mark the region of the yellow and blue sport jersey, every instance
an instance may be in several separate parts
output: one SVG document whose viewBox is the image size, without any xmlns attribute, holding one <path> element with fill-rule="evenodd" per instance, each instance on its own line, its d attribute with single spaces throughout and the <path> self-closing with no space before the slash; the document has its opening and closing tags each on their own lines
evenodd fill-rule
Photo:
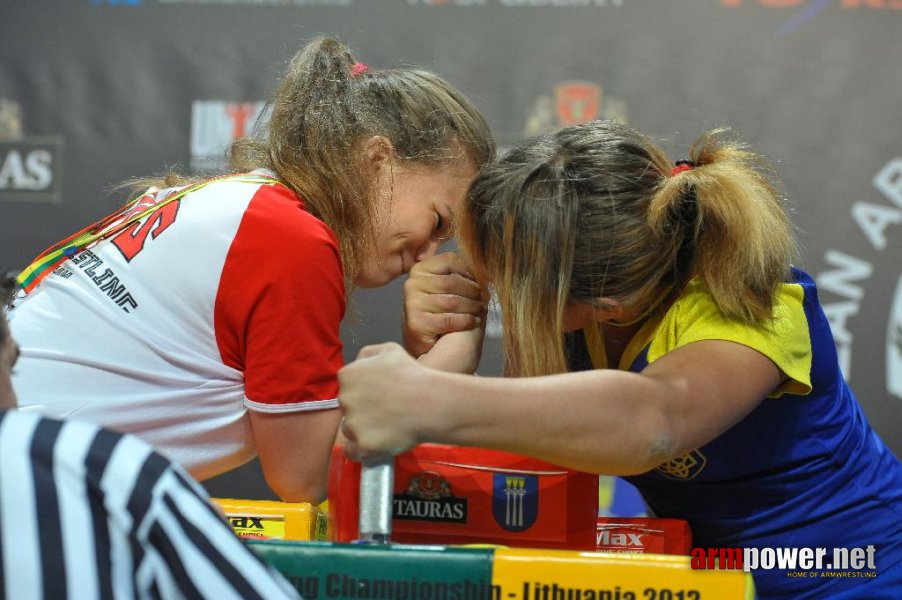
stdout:
<svg viewBox="0 0 902 600">
<path fill-rule="evenodd" d="M 702 283 L 693 280 L 662 315 L 642 327 L 627 348 L 618 368 L 638 372 L 665 354 L 687 344 L 702 340 L 725 340 L 751 347 L 770 358 L 788 379 L 743 420 L 704 446 L 641 475 L 625 478 L 639 489 L 652 515 L 688 520 L 696 547 L 801 547 L 847 548 L 875 546 L 878 575 L 872 579 L 850 578 L 789 578 L 785 571 L 757 571 L 753 574 L 761 597 L 833 597 L 845 590 L 877 599 L 882 588 L 897 594 L 902 587 L 902 465 L 871 428 L 841 372 L 829 324 L 818 300 L 815 284 L 806 273 L 793 268 L 790 281 L 780 286 L 772 322 L 755 326 L 729 320 L 718 309 Z M 605 367 L 603 352 L 589 352 L 583 333 L 567 335 L 567 350 L 572 370 Z"/>
</svg>

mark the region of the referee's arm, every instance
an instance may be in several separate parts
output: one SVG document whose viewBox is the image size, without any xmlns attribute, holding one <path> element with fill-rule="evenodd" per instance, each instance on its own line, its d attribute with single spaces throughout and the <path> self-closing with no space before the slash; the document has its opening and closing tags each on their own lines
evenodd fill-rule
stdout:
<svg viewBox="0 0 902 600">
<path fill-rule="evenodd" d="M 85 422 L 50 420 L 29 412 L 0 409 L 0 598 L 31 599 L 132 598 L 279 599 L 300 597 L 286 580 L 246 548 L 210 503 L 206 492 L 179 466 L 164 458 L 137 437 L 116 433 Z"/>
<path fill-rule="evenodd" d="M 147 534 L 148 552 L 147 560 L 156 563 L 155 573 L 157 586 L 164 584 L 185 597 L 214 598 L 218 600 L 232 597 L 246 599 L 299 598 L 298 594 L 276 570 L 264 563 L 245 546 L 210 503 L 204 490 L 176 465 L 171 464 L 161 475 L 153 492 L 155 505 L 148 515 L 148 521 L 142 524 L 142 533 Z"/>
</svg>

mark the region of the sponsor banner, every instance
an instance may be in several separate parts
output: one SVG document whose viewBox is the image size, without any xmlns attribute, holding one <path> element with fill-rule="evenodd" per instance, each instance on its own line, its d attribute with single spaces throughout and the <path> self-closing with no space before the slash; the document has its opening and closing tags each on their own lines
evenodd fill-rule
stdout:
<svg viewBox="0 0 902 600">
<path fill-rule="evenodd" d="M 249 548 L 279 571 L 297 590 L 305 600 L 333 599 L 432 600 L 456 598 L 460 600 L 500 600 L 491 586 L 492 551 L 488 549 L 470 549 L 429 546 L 342 544 L 264 541 L 248 541 Z"/>
<path fill-rule="evenodd" d="M 213 498 L 213 502 L 225 515 L 235 534 L 244 539 L 267 540 L 289 540 L 306 541 L 327 539 L 326 525 L 328 520 L 319 508 L 308 503 L 289 503 L 274 501 Z"/>
<path fill-rule="evenodd" d="M 60 201 L 63 139 L 61 136 L 26 136 L 23 129 L 23 112 L 18 102 L 0 97 L 0 202 L 41 203 Z"/>
<path fill-rule="evenodd" d="M 884 340 L 886 373 L 884 380 L 887 393 L 902 400 L 902 306 L 902 279 L 897 258 L 890 253 L 884 254 L 892 246 L 893 236 L 899 236 L 899 227 L 902 222 L 902 157 L 897 157 L 886 163 L 872 178 L 874 198 L 855 202 L 849 211 L 854 225 L 869 243 L 872 251 L 860 254 L 837 244 L 830 248 L 823 255 L 829 268 L 816 275 L 815 279 L 821 294 L 823 308 L 830 322 L 842 370 L 848 380 L 854 382 L 854 350 L 856 342 L 853 326 L 870 287 L 887 280 L 899 282 L 886 309 Z M 875 339 L 867 347 L 877 345 Z"/>
<path fill-rule="evenodd" d="M 267 542 L 248 541 L 251 550 L 282 573 L 306 600 L 332 599 L 425 600 L 453 599 L 460 600 L 603 600 L 701 600 L 724 599 L 739 600 L 755 598 L 751 575 L 740 570 L 698 571 L 690 569 L 689 557 L 631 554 L 598 554 L 572 551 L 501 548 L 467 548 L 439 546 L 340 544 L 271 541 Z"/>
<path fill-rule="evenodd" d="M 227 520 L 235 533 L 242 539 L 285 539 L 285 524 L 283 518 L 263 515 L 228 515 Z"/>
<path fill-rule="evenodd" d="M 63 141 L 60 136 L 33 136 L 21 140 L 11 141 L 0 140 L 0 201 L 9 202 L 42 203 L 53 203 L 61 201 L 61 172 Z"/>
<path fill-rule="evenodd" d="M 467 523 L 467 499 L 454 497 L 451 492 L 450 485 L 439 473 L 432 471 L 424 471 L 413 476 L 405 493 L 396 493 L 393 497 L 393 518 L 403 520 L 454 523 Z"/>
<path fill-rule="evenodd" d="M 561 598 L 635 600 L 699 600 L 719 598 L 742 599 L 754 598 L 754 589 L 751 577 L 741 571 L 708 571 L 701 573 L 689 568 L 689 557 L 681 556 L 630 554 L 579 554 L 570 552 L 517 549 L 496 549 L 492 580 L 493 588 L 502 591 L 502 597 L 520 600 L 555 600 Z"/>
<path fill-rule="evenodd" d="M 647 554 L 666 554 L 689 555 L 692 537 L 688 522 L 679 519 L 637 518 L 630 519 L 618 518 L 599 518 L 596 531 L 596 551 Z"/>
</svg>

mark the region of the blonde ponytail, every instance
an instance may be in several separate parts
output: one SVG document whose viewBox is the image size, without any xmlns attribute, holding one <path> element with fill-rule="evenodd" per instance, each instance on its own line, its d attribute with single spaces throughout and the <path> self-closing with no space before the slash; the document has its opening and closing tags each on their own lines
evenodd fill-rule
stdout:
<svg viewBox="0 0 902 600">
<path fill-rule="evenodd" d="M 743 144 L 726 137 L 727 129 L 708 132 L 693 144 L 689 155 L 694 168 L 676 173 L 667 179 L 650 204 L 649 213 L 650 223 L 661 235 L 663 223 L 677 215 L 685 236 L 680 242 L 691 247 L 692 270 L 706 285 L 718 307 L 729 317 L 749 322 L 765 320 L 771 317 L 775 289 L 787 277 L 790 264 L 796 253 L 791 227 L 771 169 L 762 156 L 748 150 Z"/>
</svg>

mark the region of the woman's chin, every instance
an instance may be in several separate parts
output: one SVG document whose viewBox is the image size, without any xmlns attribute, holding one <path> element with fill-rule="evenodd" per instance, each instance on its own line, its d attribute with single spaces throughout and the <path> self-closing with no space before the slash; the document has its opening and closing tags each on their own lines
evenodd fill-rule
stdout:
<svg viewBox="0 0 902 600">
<path fill-rule="evenodd" d="M 355 281 L 356 286 L 363 289 L 369 289 L 381 287 L 388 284 L 395 279 L 401 275 L 399 274 L 394 274 L 380 271 L 378 272 L 365 272 L 359 274 Z"/>
</svg>

